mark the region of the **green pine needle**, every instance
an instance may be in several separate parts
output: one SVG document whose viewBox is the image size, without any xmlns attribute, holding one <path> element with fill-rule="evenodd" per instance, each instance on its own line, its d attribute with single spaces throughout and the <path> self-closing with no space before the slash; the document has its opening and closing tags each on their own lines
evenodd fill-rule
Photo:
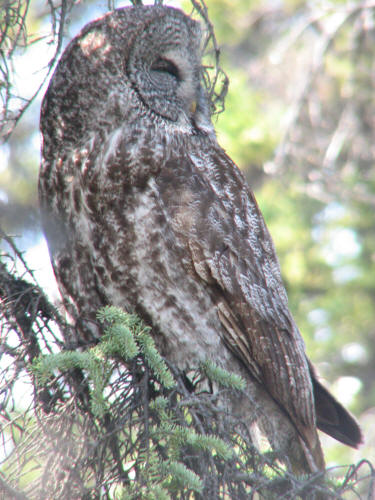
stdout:
<svg viewBox="0 0 375 500">
<path fill-rule="evenodd" d="M 203 484 L 199 476 L 189 469 L 183 464 L 179 462 L 175 461 L 167 461 L 162 463 L 162 469 L 167 476 L 167 482 L 163 485 L 169 489 L 176 490 L 185 489 L 192 490 L 197 492 L 201 492 L 203 488 Z"/>
<path fill-rule="evenodd" d="M 164 361 L 155 346 L 154 339 L 145 332 L 141 332 L 137 337 L 139 344 L 147 362 L 162 385 L 167 388 L 171 388 L 175 386 L 175 381 L 172 375 Z"/>
<path fill-rule="evenodd" d="M 201 364 L 201 368 L 202 372 L 211 380 L 219 384 L 224 387 L 229 388 L 240 390 L 244 390 L 246 386 L 244 379 L 240 376 L 236 374 L 230 372 L 218 366 L 211 361 L 207 360 Z"/>
</svg>

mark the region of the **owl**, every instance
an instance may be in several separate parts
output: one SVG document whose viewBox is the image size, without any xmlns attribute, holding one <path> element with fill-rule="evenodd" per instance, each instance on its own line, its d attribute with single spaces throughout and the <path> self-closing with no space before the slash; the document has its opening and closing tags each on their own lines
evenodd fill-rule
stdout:
<svg viewBox="0 0 375 500">
<path fill-rule="evenodd" d="M 255 439 L 261 434 L 275 451 L 306 472 L 325 468 L 317 428 L 355 448 L 362 440 L 361 432 L 355 420 L 320 383 L 306 355 L 303 339 L 291 315 L 273 243 L 255 199 L 241 172 L 218 144 L 211 120 L 209 98 L 202 79 L 201 29 L 199 24 L 179 10 L 163 6 L 137 6 L 118 9 L 87 25 L 66 49 L 52 78 L 42 106 L 41 125 L 43 141 L 39 188 L 43 224 L 57 281 L 67 309 L 77 326 L 79 345 L 95 340 L 99 334 L 95 321 L 97 310 L 108 303 L 136 313 L 151 326 L 156 344 L 163 356 L 185 373 L 206 359 L 245 378 L 246 388 L 241 395 L 235 394 L 226 401 L 229 409 L 243 418 Z"/>
</svg>

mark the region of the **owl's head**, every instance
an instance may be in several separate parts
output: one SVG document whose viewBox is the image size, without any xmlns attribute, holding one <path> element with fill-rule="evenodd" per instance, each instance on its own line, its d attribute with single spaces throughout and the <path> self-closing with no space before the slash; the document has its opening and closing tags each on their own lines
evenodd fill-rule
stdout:
<svg viewBox="0 0 375 500">
<path fill-rule="evenodd" d="M 212 131 L 208 102 L 202 81 L 201 54 L 201 32 L 199 24 L 177 9 L 160 6 L 140 6 L 119 9 L 87 25 L 66 49 L 53 76 L 42 106 L 41 127 L 45 143 L 54 149 L 64 144 L 64 150 L 88 140 L 89 132 L 104 130 L 108 132 L 124 123 L 147 117 L 159 123 L 166 122 L 169 130 L 174 128 L 195 133 Z"/>
</svg>

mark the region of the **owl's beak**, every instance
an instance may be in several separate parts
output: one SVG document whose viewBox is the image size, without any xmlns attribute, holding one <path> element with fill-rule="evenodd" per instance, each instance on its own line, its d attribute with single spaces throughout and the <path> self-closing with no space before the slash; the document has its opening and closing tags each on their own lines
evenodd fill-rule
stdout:
<svg viewBox="0 0 375 500">
<path fill-rule="evenodd" d="M 191 103 L 190 107 L 190 111 L 192 115 L 196 113 L 195 112 L 197 107 L 197 101 L 195 100 L 194 99 Z"/>
</svg>

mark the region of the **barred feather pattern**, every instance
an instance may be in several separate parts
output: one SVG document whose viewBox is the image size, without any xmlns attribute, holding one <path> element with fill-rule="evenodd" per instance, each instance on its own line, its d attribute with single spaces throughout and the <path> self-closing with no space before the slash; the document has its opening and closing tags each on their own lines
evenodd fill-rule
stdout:
<svg viewBox="0 0 375 500">
<path fill-rule="evenodd" d="M 99 335 L 94 318 L 99 307 L 109 304 L 137 313 L 152 326 L 156 343 L 161 353 L 185 372 L 206 359 L 243 376 L 248 384 L 243 396 L 234 395 L 221 403 L 246 419 L 251 430 L 255 424 L 266 435 L 273 448 L 305 472 L 324 468 L 324 461 L 317 433 L 317 425 L 352 447 L 361 442 L 361 434 L 354 420 L 319 383 L 306 357 L 304 343 L 290 312 L 273 243 L 256 202 L 240 171 L 218 144 L 210 118 L 208 101 L 201 81 L 200 27 L 197 23 L 177 9 L 152 6 L 119 9 L 85 27 L 67 48 L 55 72 L 43 102 L 41 117 L 43 146 L 39 185 L 41 209 L 53 267 L 66 308 L 76 322 L 79 338 L 66 340 L 81 344 Z M 316 394 L 324 394 L 324 405 L 316 415 Z M 329 406 L 329 419 L 321 417 Z"/>
</svg>

